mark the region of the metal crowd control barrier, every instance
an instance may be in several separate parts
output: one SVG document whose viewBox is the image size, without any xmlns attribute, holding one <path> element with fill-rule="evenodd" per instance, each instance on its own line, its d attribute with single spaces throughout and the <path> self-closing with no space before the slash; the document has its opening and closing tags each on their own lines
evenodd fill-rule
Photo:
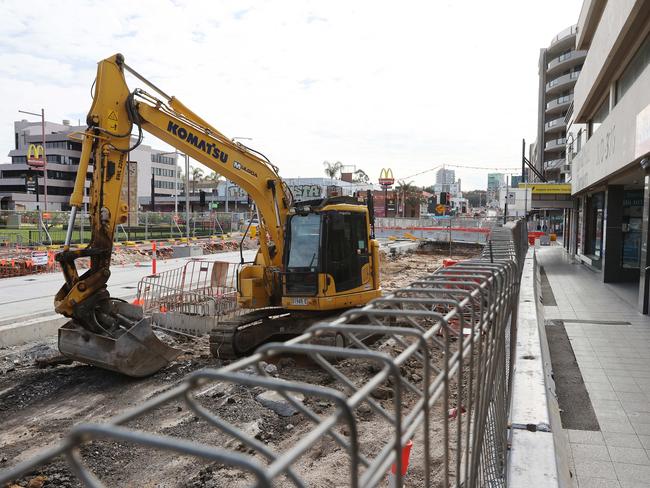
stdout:
<svg viewBox="0 0 650 488">
<path fill-rule="evenodd" d="M 197 259 L 190 261 L 181 267 L 145 277 L 139 282 L 136 303 L 142 306 L 144 313 L 177 311 L 188 315 L 209 316 L 222 315 L 229 312 L 234 312 L 237 306 L 235 279 L 238 267 L 226 262 Z"/>
<path fill-rule="evenodd" d="M 482 256 L 440 270 L 359 309 L 349 310 L 333 321 L 316 324 L 303 335 L 283 343 L 265 344 L 252 356 L 216 369 L 205 369 L 190 374 L 181 384 L 103 425 L 77 425 L 58 446 L 0 473 L 0 485 L 63 454 L 72 472 L 90 487 L 103 486 L 84 461 L 80 448 L 91 440 L 117 441 L 142 448 L 163 450 L 240 470 L 250 486 L 306 486 L 320 482 L 304 460 L 326 437 L 347 460 L 333 470 L 329 483 L 338 486 L 362 487 L 384 485 L 387 471 L 394 465 L 396 487 L 404 484 L 402 450 L 412 439 L 415 445 L 407 477 L 418 474 L 418 486 L 492 487 L 505 486 L 512 348 L 516 342 L 516 316 L 521 268 L 527 243 L 521 222 L 507 227 L 495 228 Z M 303 416 L 303 426 L 284 451 L 245 432 L 245 426 L 205 404 L 210 392 L 224 393 L 235 386 L 250 391 L 271 390 Z M 138 421 L 148 414 L 179 401 L 206 425 L 201 438 L 183 439 L 137 429 Z M 270 375 L 266 363 L 285 355 L 302 356 L 329 378 L 314 385 L 297 380 L 296 368 L 282 368 Z M 228 449 L 228 440 L 241 448 Z"/>
</svg>

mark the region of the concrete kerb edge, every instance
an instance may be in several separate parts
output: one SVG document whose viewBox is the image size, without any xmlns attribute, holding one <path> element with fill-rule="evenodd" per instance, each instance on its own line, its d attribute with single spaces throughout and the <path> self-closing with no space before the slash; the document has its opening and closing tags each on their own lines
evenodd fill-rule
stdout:
<svg viewBox="0 0 650 488">
<path fill-rule="evenodd" d="M 510 413 L 511 445 L 508 462 L 508 487 L 527 488 L 531 486 L 567 488 L 573 486 L 569 463 L 570 453 L 567 433 L 562 429 L 549 352 L 544 326 L 543 307 L 540 303 L 540 275 L 534 248 L 530 248 L 526 256 L 521 280 L 517 330 L 517 346 L 513 377 L 513 389 Z"/>
</svg>

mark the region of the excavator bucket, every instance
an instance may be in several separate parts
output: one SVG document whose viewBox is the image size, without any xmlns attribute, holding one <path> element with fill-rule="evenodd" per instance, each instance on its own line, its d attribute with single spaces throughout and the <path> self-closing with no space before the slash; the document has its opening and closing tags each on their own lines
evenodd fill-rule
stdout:
<svg viewBox="0 0 650 488">
<path fill-rule="evenodd" d="M 121 304 L 123 313 L 128 311 L 133 319 L 137 320 L 132 327 L 127 330 L 122 330 L 120 336 L 114 337 L 93 333 L 82 327 L 72 319 L 60 328 L 58 342 L 60 352 L 71 359 L 121 373 L 133 377 L 144 377 L 153 374 L 166 366 L 182 352 L 167 345 L 159 340 L 152 331 L 150 317 L 143 318 L 141 311 L 133 317 L 135 307 L 128 304 Z"/>
</svg>

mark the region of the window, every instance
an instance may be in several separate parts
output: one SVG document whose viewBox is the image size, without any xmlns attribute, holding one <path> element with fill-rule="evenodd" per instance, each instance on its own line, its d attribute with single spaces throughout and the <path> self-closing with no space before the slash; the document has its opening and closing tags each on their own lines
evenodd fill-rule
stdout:
<svg viewBox="0 0 650 488">
<path fill-rule="evenodd" d="M 609 113 L 609 95 L 607 95 L 601 104 L 592 118 L 589 123 L 589 137 L 591 137 L 598 129 Z"/>
<path fill-rule="evenodd" d="M 643 42 L 627 66 L 616 84 L 616 103 L 618 103 L 648 65 L 650 65 L 650 35 L 648 35 Z"/>
<path fill-rule="evenodd" d="M 287 267 L 289 270 L 298 268 L 302 269 L 305 268 L 311 271 L 316 271 L 319 265 L 320 229 L 321 221 L 320 214 L 309 214 L 304 216 L 300 215 L 295 215 L 291 218 L 290 227 L 290 231 L 291 239 Z"/>
<path fill-rule="evenodd" d="M 592 265 L 597 268 L 601 267 L 603 236 L 604 210 L 604 193 L 600 192 L 587 198 L 587 204 L 585 238 L 585 254 L 592 259 Z"/>
</svg>

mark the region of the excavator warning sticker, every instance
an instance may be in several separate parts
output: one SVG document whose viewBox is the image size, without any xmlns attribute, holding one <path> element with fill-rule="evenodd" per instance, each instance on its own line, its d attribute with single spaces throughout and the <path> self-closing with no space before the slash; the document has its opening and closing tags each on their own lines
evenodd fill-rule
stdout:
<svg viewBox="0 0 650 488">
<path fill-rule="evenodd" d="M 118 123 L 118 117 L 115 111 L 113 110 L 109 110 L 107 118 L 108 120 L 108 129 L 111 130 L 116 131 L 118 126 L 117 121 Z"/>
</svg>

